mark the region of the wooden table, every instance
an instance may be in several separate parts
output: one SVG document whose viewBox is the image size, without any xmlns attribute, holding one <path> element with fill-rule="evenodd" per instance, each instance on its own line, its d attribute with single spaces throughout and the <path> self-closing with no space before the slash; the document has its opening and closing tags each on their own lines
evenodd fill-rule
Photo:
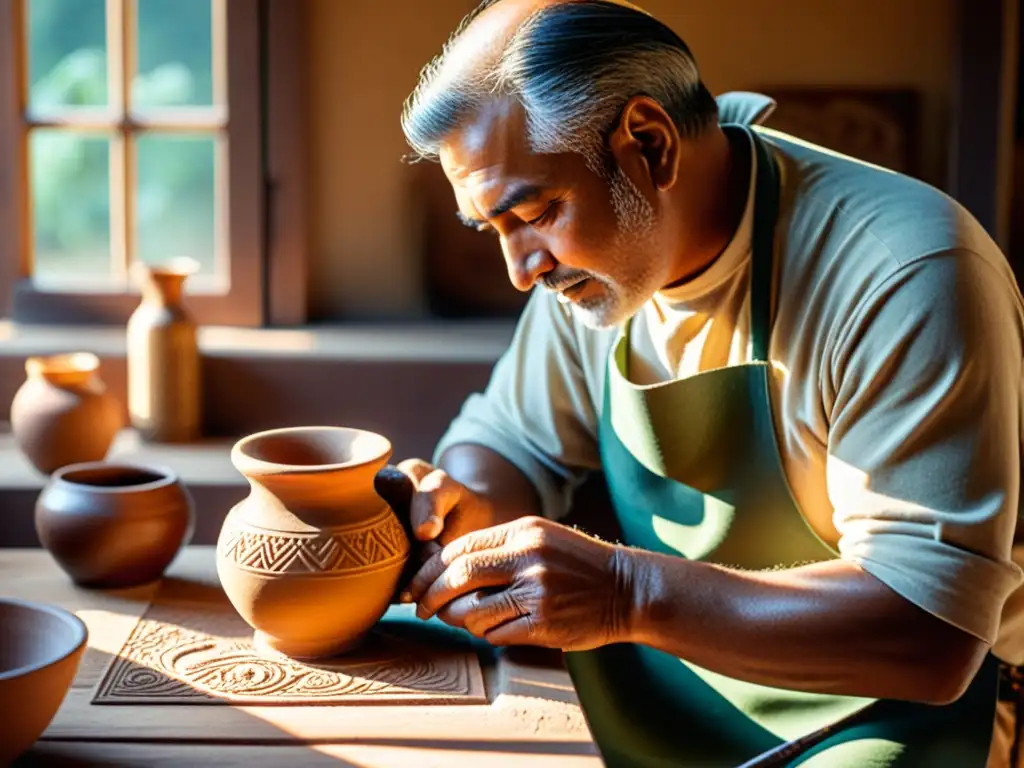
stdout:
<svg viewBox="0 0 1024 768">
<path fill-rule="evenodd" d="M 73 686 L 48 730 L 16 766 L 231 766 L 327 766 L 359 768 L 405 766 L 453 766 L 593 768 L 602 765 L 559 656 L 528 649 L 508 649 L 484 667 L 487 705 L 248 706 L 224 705 L 162 705 L 98 706 L 91 704 L 93 690 L 155 593 L 157 583 L 129 590 L 97 591 L 76 588 L 43 549 L 0 549 L 0 595 L 54 604 L 74 611 L 89 625 L 89 644 Z M 213 547 L 191 547 L 182 552 L 167 575 L 217 585 Z"/>
</svg>

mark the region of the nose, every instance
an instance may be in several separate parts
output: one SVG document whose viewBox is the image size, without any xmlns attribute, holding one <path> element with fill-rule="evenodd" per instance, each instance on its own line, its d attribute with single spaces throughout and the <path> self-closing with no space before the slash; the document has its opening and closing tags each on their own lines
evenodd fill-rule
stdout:
<svg viewBox="0 0 1024 768">
<path fill-rule="evenodd" d="M 555 260 L 547 249 L 532 246 L 516 249 L 515 244 L 507 240 L 503 240 L 502 245 L 510 281 L 516 289 L 522 292 L 526 292 L 532 289 L 539 278 L 553 270 L 556 265 Z"/>
</svg>

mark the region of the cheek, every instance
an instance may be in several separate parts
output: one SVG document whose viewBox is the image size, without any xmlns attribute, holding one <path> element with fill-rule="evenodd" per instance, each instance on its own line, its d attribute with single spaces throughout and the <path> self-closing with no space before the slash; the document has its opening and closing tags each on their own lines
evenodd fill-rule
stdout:
<svg viewBox="0 0 1024 768">
<path fill-rule="evenodd" d="M 582 209 L 572 206 L 566 206 L 556 225 L 550 228 L 546 235 L 550 251 L 558 262 L 568 267 L 601 273 L 603 264 L 607 263 L 612 255 L 611 251 L 616 238 L 616 229 L 612 218 L 600 215 L 589 215 Z"/>
</svg>

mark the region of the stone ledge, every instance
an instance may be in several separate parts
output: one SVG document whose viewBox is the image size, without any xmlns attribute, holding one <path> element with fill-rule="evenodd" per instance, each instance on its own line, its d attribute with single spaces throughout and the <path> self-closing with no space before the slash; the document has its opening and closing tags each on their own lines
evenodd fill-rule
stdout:
<svg viewBox="0 0 1024 768">
<path fill-rule="evenodd" d="M 509 323 L 401 326 L 309 328 L 286 330 L 203 329 L 201 336 L 203 436 L 233 438 L 259 430 L 298 424 L 333 424 L 359 427 L 381 432 L 391 438 L 397 455 L 429 452 L 468 395 L 485 387 L 494 364 L 508 346 L 513 327 Z M 114 328 L 49 328 L 16 326 L 0 322 L 0 419 L 6 419 L 12 399 L 25 378 L 24 361 L 29 355 L 71 351 L 92 351 L 101 358 L 101 374 L 110 391 L 125 405 L 127 394 L 127 376 L 123 330 Z"/>
<path fill-rule="evenodd" d="M 247 494 L 248 484 L 230 463 L 231 440 L 204 440 L 190 445 L 147 445 L 131 430 L 124 430 L 116 439 L 107 459 L 168 468 L 180 477 L 194 498 L 196 506 L 196 528 L 192 543 L 209 545 L 215 543 L 224 517 L 233 505 Z M 0 547 L 27 547 L 40 546 L 34 527 L 34 502 L 48 479 L 35 469 L 19 450 L 12 435 L 0 426 Z"/>
<path fill-rule="evenodd" d="M 308 326 L 289 329 L 253 329 L 226 327 L 202 327 L 199 331 L 199 344 L 204 357 L 248 358 L 253 357 L 363 361 L 481 362 L 493 364 L 509 345 L 514 331 L 514 321 L 473 321 L 464 323 L 430 322 L 401 325 Z M 31 355 L 76 351 L 90 351 L 104 358 L 124 358 L 126 349 L 124 328 L 115 326 L 54 326 L 20 325 L 7 320 L 0 320 L 0 357 L 24 358 Z"/>
<path fill-rule="evenodd" d="M 245 479 L 235 470 L 230 461 L 230 451 L 234 441 L 226 439 L 209 439 L 186 445 L 147 445 L 132 429 L 125 429 L 116 438 L 106 459 L 166 467 L 175 473 L 190 487 L 206 485 L 246 485 Z M 36 470 L 18 448 L 13 436 L 5 424 L 0 424 L 0 490 L 40 490 L 48 479 Z"/>
</svg>

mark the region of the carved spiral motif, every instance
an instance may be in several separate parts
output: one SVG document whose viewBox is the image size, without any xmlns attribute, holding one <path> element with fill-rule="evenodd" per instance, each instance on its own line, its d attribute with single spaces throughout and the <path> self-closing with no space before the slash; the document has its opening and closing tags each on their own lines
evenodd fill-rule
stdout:
<svg viewBox="0 0 1024 768">
<path fill-rule="evenodd" d="M 367 568 L 403 558 L 408 550 L 408 542 L 403 529 L 389 509 L 385 514 L 362 527 L 314 534 L 291 534 L 279 532 L 263 532 L 227 521 L 219 543 L 219 557 L 247 570 L 269 574 L 333 574 Z"/>
<path fill-rule="evenodd" d="M 93 703 L 154 703 L 237 702 L 249 704 L 322 702 L 362 699 L 427 702 L 437 699 L 475 701 L 478 695 L 470 680 L 476 660 L 472 652 L 444 652 L 377 632 L 364 651 L 322 664 L 308 664 L 282 657 L 274 658 L 259 654 L 243 636 L 247 628 L 228 606 L 198 614 L 188 610 L 156 605 L 139 622 L 98 687 Z"/>
</svg>

